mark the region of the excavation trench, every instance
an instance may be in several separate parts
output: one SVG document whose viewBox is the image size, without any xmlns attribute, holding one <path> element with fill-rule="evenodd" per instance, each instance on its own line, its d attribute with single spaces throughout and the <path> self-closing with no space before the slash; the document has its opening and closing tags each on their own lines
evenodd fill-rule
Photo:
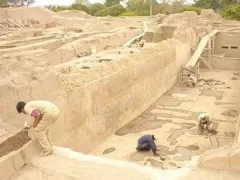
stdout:
<svg viewBox="0 0 240 180">
<path fill-rule="evenodd" d="M 31 140 L 32 139 L 28 136 L 28 132 L 24 131 L 21 131 L 12 136 L 8 138 L 4 141 L 1 143 L 0 144 L 0 158 L 7 155 L 8 154 L 14 151 L 16 151 L 18 150 Z"/>
</svg>

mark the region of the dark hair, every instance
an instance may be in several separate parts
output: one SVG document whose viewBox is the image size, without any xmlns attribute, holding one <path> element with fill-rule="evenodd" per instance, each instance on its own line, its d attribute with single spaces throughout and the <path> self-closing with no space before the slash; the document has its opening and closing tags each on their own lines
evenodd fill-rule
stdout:
<svg viewBox="0 0 240 180">
<path fill-rule="evenodd" d="M 21 101 L 17 103 L 16 108 L 19 114 L 20 112 L 21 114 L 22 109 L 25 107 L 26 103 L 23 101 Z"/>
<path fill-rule="evenodd" d="M 152 140 L 156 140 L 154 135 L 152 135 Z"/>
</svg>

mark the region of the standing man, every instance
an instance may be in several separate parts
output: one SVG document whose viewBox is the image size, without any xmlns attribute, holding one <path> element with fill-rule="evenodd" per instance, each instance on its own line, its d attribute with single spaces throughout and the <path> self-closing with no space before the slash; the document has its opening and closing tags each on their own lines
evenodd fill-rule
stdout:
<svg viewBox="0 0 240 180">
<path fill-rule="evenodd" d="M 28 127 L 29 128 L 33 127 L 35 131 L 36 138 L 41 146 L 43 147 L 43 149 L 40 155 L 45 156 L 49 155 L 53 153 L 53 146 L 50 139 L 49 133 L 49 129 L 52 124 L 56 121 L 59 115 L 59 111 L 58 107 L 54 104 L 50 102 L 41 100 L 35 100 L 37 101 L 33 101 L 25 103 L 26 102 L 21 101 L 17 103 L 16 108 L 18 112 L 18 113 L 22 113 L 27 114 L 33 117 L 35 119 L 34 120 L 33 124 Z"/>
<path fill-rule="evenodd" d="M 158 151 L 156 147 L 156 145 L 154 141 L 156 140 L 154 136 L 155 135 L 145 135 L 141 137 L 138 140 L 138 145 L 136 149 L 138 151 L 147 151 L 152 150 L 152 151 L 154 155 L 154 156 L 158 156 L 159 154 L 156 152 Z"/>
</svg>

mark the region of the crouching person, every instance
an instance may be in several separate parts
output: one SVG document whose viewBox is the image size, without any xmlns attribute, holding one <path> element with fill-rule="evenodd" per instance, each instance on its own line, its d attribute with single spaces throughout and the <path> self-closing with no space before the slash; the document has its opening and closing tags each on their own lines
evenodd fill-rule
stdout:
<svg viewBox="0 0 240 180">
<path fill-rule="evenodd" d="M 138 145 L 136 149 L 138 151 L 147 151 L 152 150 L 152 151 L 154 155 L 154 156 L 158 156 L 159 154 L 156 152 L 158 151 L 156 145 L 154 141 L 156 140 L 154 136 L 155 135 L 146 135 L 142 136 L 142 137 L 138 139 Z"/>
<path fill-rule="evenodd" d="M 214 134 L 217 134 L 217 132 L 213 127 L 213 123 L 210 119 L 210 116 L 206 113 L 200 113 L 198 117 L 198 128 L 201 135 L 205 129 L 208 133 Z"/>
<path fill-rule="evenodd" d="M 190 87 L 195 87 L 197 84 L 197 78 L 189 74 L 188 75 L 188 80 L 186 82 L 187 86 Z"/>
<path fill-rule="evenodd" d="M 49 130 L 50 126 L 56 121 L 59 115 L 59 111 L 58 107 L 54 104 L 50 102 L 41 100 L 36 100 L 38 101 L 25 102 L 21 101 L 17 103 L 16 108 L 19 113 L 22 113 L 27 114 L 33 117 L 35 121 L 27 128 L 34 128 L 36 138 L 43 149 L 40 155 L 45 156 L 49 155 L 53 153 L 53 145 L 50 139 Z"/>
</svg>

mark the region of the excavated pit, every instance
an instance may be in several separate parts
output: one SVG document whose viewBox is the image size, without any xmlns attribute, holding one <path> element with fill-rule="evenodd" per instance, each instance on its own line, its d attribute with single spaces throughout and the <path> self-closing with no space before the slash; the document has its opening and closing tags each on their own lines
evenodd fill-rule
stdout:
<svg viewBox="0 0 240 180">
<path fill-rule="evenodd" d="M 106 154 L 102 154 L 103 156 L 116 158 L 136 162 L 148 166 L 148 165 L 162 169 L 177 169 L 186 163 L 191 161 L 194 156 L 198 156 L 209 149 L 212 149 L 228 145 L 234 142 L 237 120 L 239 116 L 239 112 L 230 106 L 240 104 L 231 98 L 234 94 L 235 90 L 231 88 L 225 88 L 226 86 L 230 86 L 229 77 L 233 72 L 221 71 L 222 74 L 215 79 L 210 81 L 206 80 L 207 83 L 199 84 L 199 86 L 195 88 L 189 88 L 181 84 L 176 84 L 139 116 L 124 126 L 118 129 L 112 137 L 107 140 L 91 153 L 98 155 L 102 152 L 108 147 L 116 149 Z M 147 152 L 133 152 L 138 138 L 145 133 L 154 133 L 157 139 L 156 143 L 159 150 L 160 155 L 167 159 L 163 161 L 158 157 L 154 157 L 151 151 Z M 207 111 L 210 115 L 213 122 L 213 128 L 217 130 L 218 134 L 209 136 L 209 135 L 206 131 L 200 136 L 197 126 L 197 118 L 199 113 Z M 211 77 L 215 78 L 218 73 L 213 71 L 205 72 L 204 70 L 200 72 L 205 80 Z M 132 149 L 125 147 L 117 142 L 124 140 Z M 205 101 L 209 104 L 206 108 L 204 107 Z M 228 93 L 233 93 L 230 97 Z M 128 148 L 128 152 L 124 150 Z"/>
<path fill-rule="evenodd" d="M 18 150 L 31 140 L 32 139 L 28 136 L 28 132 L 24 131 L 21 131 L 12 136 L 8 138 L 4 141 L 0 143 L 0 158 L 14 151 L 16 151 Z"/>
<path fill-rule="evenodd" d="M 128 26 L 120 18 L 115 22 L 105 22 L 101 24 L 101 20 L 97 19 L 96 24 L 91 19 L 91 24 L 86 24 L 86 19 L 69 18 L 60 23 L 70 26 L 70 20 L 74 25 L 84 23 L 74 35 L 73 30 L 66 39 L 62 34 L 63 30 L 56 27 L 45 30 L 24 32 L 18 37 L 15 33 L 10 33 L 9 39 L 15 42 L 8 42 L 3 45 L 12 45 L 20 47 L 11 49 L 19 51 L 17 55 L 9 48 L 1 49 L 1 53 L 5 55 L 10 77 L 5 79 L 13 86 L 7 88 L 6 102 L 7 106 L 2 107 L 4 119 L 13 119 L 14 113 L 9 116 L 6 109 L 12 108 L 18 99 L 29 100 L 43 98 L 52 101 L 57 104 L 64 113 L 60 118 L 52 130 L 56 144 L 65 146 L 74 150 L 94 155 L 138 163 L 146 166 L 150 166 L 165 170 L 178 169 L 189 163 L 194 157 L 199 155 L 211 148 L 227 145 L 234 141 L 236 124 L 239 113 L 235 109 L 240 105 L 235 101 L 237 86 L 232 86 L 231 78 L 233 72 L 219 72 L 209 70 L 200 72 L 203 77 L 203 84 L 194 88 L 189 88 L 181 84 L 176 84 L 180 68 L 186 64 L 190 58 L 192 49 L 208 30 L 205 26 L 193 21 L 199 16 L 188 11 L 179 21 L 185 21 L 185 23 L 166 23 L 156 28 L 156 24 L 146 28 L 142 27 L 145 21 L 151 21 L 147 18 L 133 25 L 136 21 L 128 22 Z M 21 131 L 0 144 L 0 158 L 19 149 L 31 140 L 25 132 Z M 135 150 L 138 138 L 144 134 L 156 134 L 157 139 L 156 143 L 162 157 L 154 157 L 151 151 L 140 153 Z M 208 112 L 211 116 L 219 133 L 209 138 L 207 133 L 200 135 L 197 129 L 197 117 L 200 112 Z M 57 162 L 61 156 L 55 154 L 45 159 L 47 160 L 39 167 L 45 167 L 48 162 Z M 143 49 L 133 48 L 140 39 L 146 40 L 146 45 Z M 59 30 L 55 37 L 47 39 L 41 37 L 54 34 L 55 30 Z M 22 126 L 23 118 L 18 122 L 8 121 L 17 126 Z M 111 28 L 122 27 L 117 30 L 109 31 Z M 31 55 L 33 53 L 38 50 L 40 55 Z M 213 58 L 213 66 L 216 67 L 216 59 Z M 186 24 L 199 27 L 189 28 Z M 190 19 L 191 23 L 187 23 L 186 16 Z M 24 42 L 25 37 L 34 37 L 29 39 Z M 68 178 L 73 179 L 72 175 L 67 174 Z M 14 71 L 23 71 L 17 75 Z M 94 29 L 99 23 L 101 27 Z M 52 43 L 53 39 L 60 39 Z M 221 80 L 227 84 L 220 84 Z M 237 107 L 228 107 L 235 104 Z M 31 79 L 22 83 L 27 78 Z M 35 167 L 39 163 L 35 161 Z M 112 19 L 112 16 L 105 19 Z M 50 74 L 50 79 L 46 73 Z M 64 159 L 60 164 L 64 164 Z M 22 86 L 18 85 L 26 83 Z"/>
</svg>

